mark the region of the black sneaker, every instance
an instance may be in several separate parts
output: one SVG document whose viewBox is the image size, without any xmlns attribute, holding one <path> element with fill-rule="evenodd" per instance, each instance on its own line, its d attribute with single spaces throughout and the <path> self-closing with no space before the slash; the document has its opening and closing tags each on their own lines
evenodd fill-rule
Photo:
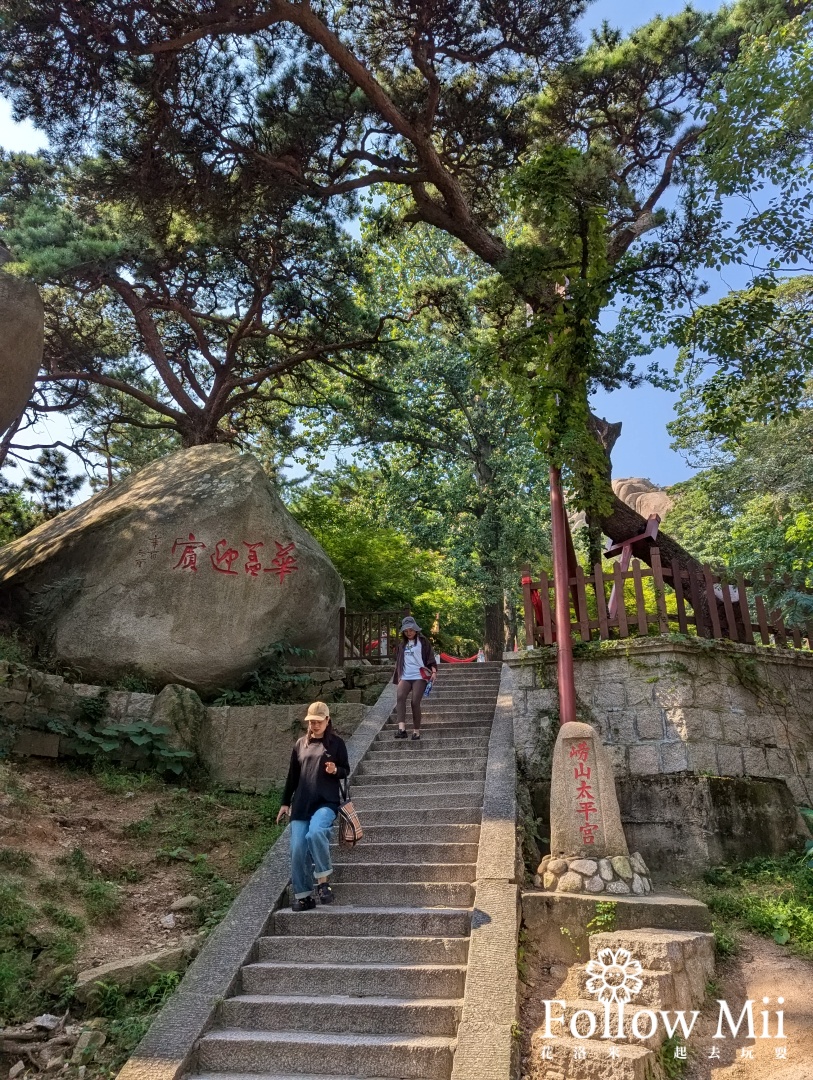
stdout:
<svg viewBox="0 0 813 1080">
<path fill-rule="evenodd" d="M 412 741 L 416 741 L 420 740 L 421 736 L 419 732 L 415 731 L 414 731 L 411 736 Z"/>
<path fill-rule="evenodd" d="M 295 912 L 299 912 L 316 909 L 316 899 L 311 895 L 299 899 L 295 899 L 290 909 Z"/>
<path fill-rule="evenodd" d="M 317 894 L 322 904 L 332 904 L 334 901 L 334 894 L 329 884 L 325 882 L 317 885 Z"/>
<path fill-rule="evenodd" d="M 407 739 L 408 735 L 405 729 L 398 729 L 394 734 L 395 739 Z"/>
</svg>

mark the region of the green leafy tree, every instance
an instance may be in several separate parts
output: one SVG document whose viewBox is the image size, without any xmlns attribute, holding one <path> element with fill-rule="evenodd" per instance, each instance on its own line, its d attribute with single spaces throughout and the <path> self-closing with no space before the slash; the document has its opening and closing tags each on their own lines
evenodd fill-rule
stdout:
<svg viewBox="0 0 813 1080">
<path fill-rule="evenodd" d="M 476 639 L 484 643 L 488 659 L 497 659 L 516 634 L 516 588 L 522 563 L 548 561 L 547 460 L 534 446 L 525 428 L 516 422 L 516 404 L 506 386 L 493 372 L 493 353 L 478 291 L 485 283 L 481 265 L 458 243 L 423 225 L 382 236 L 382 214 L 370 216 L 361 234 L 370 241 L 371 307 L 378 309 L 403 308 L 420 312 L 412 321 L 392 325 L 388 341 L 393 347 L 373 363 L 378 385 L 375 395 L 360 386 L 351 389 L 346 401 L 334 401 L 332 419 L 318 424 L 320 446 L 330 437 L 340 446 L 351 445 L 359 461 L 368 462 L 379 480 L 372 498 L 383 517 L 422 547 L 443 552 L 447 572 L 480 601 L 484 619 Z M 317 426 L 306 417 L 306 428 Z"/>
<path fill-rule="evenodd" d="M 744 290 L 731 293 L 717 304 L 703 306 L 682 324 L 682 346 L 676 371 L 684 377 L 684 390 L 677 408 L 677 418 L 669 426 L 677 448 L 702 458 L 703 450 L 726 442 L 736 444 L 742 431 L 751 431 L 750 424 L 770 422 L 811 406 L 811 379 L 813 375 L 813 277 L 808 275 L 783 281 L 766 280 Z"/>
<path fill-rule="evenodd" d="M 813 618 L 813 599 L 798 591 L 799 585 L 813 586 L 813 409 L 805 408 L 792 415 L 760 423 L 743 424 L 735 438 L 715 448 L 708 467 L 689 480 L 670 489 L 677 502 L 669 517 L 670 528 L 702 561 L 725 565 L 764 583 L 766 566 L 770 564 L 777 586 L 770 591 L 771 598 L 782 606 L 792 622 L 804 623 Z M 787 589 L 782 580 L 788 574 L 793 585 Z"/>
<path fill-rule="evenodd" d="M 428 630 L 437 626 L 432 635 L 436 647 L 453 651 L 474 646 L 480 641 L 481 605 L 477 592 L 455 582 L 444 554 L 417 542 L 413 530 L 400 529 L 392 522 L 397 519 L 379 473 L 350 466 L 323 475 L 295 493 L 288 509 L 325 549 L 344 580 L 348 611 L 398 610 L 408 605 L 422 626 Z"/>
</svg>

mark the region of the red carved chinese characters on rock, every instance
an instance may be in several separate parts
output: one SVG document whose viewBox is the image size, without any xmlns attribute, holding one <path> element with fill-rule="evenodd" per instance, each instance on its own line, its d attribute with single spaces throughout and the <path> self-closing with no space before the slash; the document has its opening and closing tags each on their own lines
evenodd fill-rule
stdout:
<svg viewBox="0 0 813 1080">
<path fill-rule="evenodd" d="M 218 541 L 215 547 L 215 553 L 210 556 L 211 562 L 214 569 L 218 572 L 234 576 L 238 576 L 238 571 L 232 569 L 232 565 L 239 557 L 239 550 L 229 547 L 225 538 Z"/>
<path fill-rule="evenodd" d="M 583 817 L 583 823 L 578 827 L 584 845 L 595 844 L 595 836 L 599 827 L 597 823 L 590 821 L 591 816 L 598 815 L 598 808 L 591 784 L 592 769 L 587 763 L 589 755 L 589 747 L 586 741 L 582 741 L 571 748 L 569 758 L 576 758 L 576 763 L 574 767 L 574 779 L 577 783 L 576 797 L 577 805 L 577 815 Z"/>
<path fill-rule="evenodd" d="M 281 584 L 288 575 L 297 571 L 298 567 L 296 562 L 296 558 L 292 553 L 295 546 L 293 542 L 287 545 L 283 545 L 275 541 L 277 552 L 271 562 L 270 567 L 265 569 L 265 573 L 276 573 Z"/>
<path fill-rule="evenodd" d="M 172 569 L 182 569 L 189 570 L 196 573 L 198 569 L 197 562 L 198 548 L 206 548 L 205 544 L 195 539 L 194 533 L 190 532 L 186 541 L 181 538 L 176 540 L 172 548 L 172 554 L 175 555 L 178 549 L 182 547 L 181 555 L 178 562 Z"/>
<path fill-rule="evenodd" d="M 242 545 L 247 549 L 243 569 L 244 575 L 257 579 L 261 573 L 275 574 L 282 584 L 289 575 L 298 571 L 295 542 L 284 544 L 274 540 L 276 551 L 268 566 L 263 567 L 260 549 L 266 546 L 264 541 L 249 542 L 243 539 Z M 226 538 L 221 538 L 215 545 L 214 552 L 210 553 L 210 563 L 214 571 L 229 576 L 241 576 L 236 565 L 241 556 L 238 548 L 231 546 Z M 197 574 L 199 549 L 203 549 L 207 546 L 204 542 L 197 540 L 194 533 L 190 532 L 187 539 L 178 538 L 171 549 L 174 557 L 180 550 L 180 556 L 172 570 L 188 570 Z M 137 554 L 137 564 L 141 566 L 148 553 L 142 549 Z M 152 537 L 151 541 L 153 548 L 148 555 L 155 555 L 158 537 Z"/>
<path fill-rule="evenodd" d="M 264 542 L 258 542 L 251 544 L 243 540 L 244 546 L 248 549 L 247 558 L 244 568 L 247 575 L 257 578 L 262 568 L 257 549 L 264 546 Z"/>
</svg>

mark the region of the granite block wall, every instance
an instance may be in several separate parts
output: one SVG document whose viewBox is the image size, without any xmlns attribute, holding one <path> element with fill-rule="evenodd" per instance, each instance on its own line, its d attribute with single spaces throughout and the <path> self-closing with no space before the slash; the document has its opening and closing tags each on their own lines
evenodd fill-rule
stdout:
<svg viewBox="0 0 813 1080">
<path fill-rule="evenodd" d="M 576 648 L 575 668 L 579 719 L 596 726 L 611 756 L 617 779 L 685 773 L 714 776 L 784 779 L 798 805 L 813 806 L 813 654 L 720 642 L 648 638 Z M 537 649 L 505 656 L 514 677 L 514 715 L 515 741 L 521 770 L 531 781 L 549 778 L 549 756 L 558 725 L 555 651 Z"/>
<path fill-rule="evenodd" d="M 229 790 L 262 791 L 282 784 L 287 773 L 292 745 L 302 732 L 307 703 L 277 705 L 206 707 L 192 690 L 168 685 L 159 695 L 106 689 L 106 721 L 124 723 L 145 719 L 169 728 L 171 745 L 195 751 L 214 781 Z M 63 677 L 0 661 L 0 754 L 58 758 L 71 754 L 65 738 L 49 729 L 49 719 L 80 721 L 82 700 L 100 696 L 101 686 L 70 682 Z M 330 681 L 344 687 L 345 701 L 331 703 L 331 714 L 335 728 L 346 739 L 353 734 L 391 676 L 391 670 L 366 668 L 324 673 Z M 310 690 L 307 700 L 319 700 Z"/>
</svg>

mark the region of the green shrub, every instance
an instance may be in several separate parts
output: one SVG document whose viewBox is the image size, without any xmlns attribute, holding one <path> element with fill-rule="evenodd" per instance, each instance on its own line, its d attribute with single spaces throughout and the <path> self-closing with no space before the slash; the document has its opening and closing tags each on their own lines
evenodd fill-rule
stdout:
<svg viewBox="0 0 813 1080">
<path fill-rule="evenodd" d="M 302 658 L 313 655 L 313 651 L 296 647 L 279 640 L 260 653 L 256 667 L 249 673 L 241 686 L 236 689 L 222 689 L 213 704 L 217 706 L 248 706 L 286 703 L 294 700 L 295 692 L 311 684 L 310 675 L 290 671 L 288 666 L 290 657 Z"/>
<path fill-rule="evenodd" d="M 803 955 L 813 955 L 813 870 L 809 853 L 800 854 L 791 852 L 781 857 L 759 857 L 744 862 L 711 868 L 704 873 L 701 882 L 686 883 L 687 889 L 706 903 L 713 917 L 716 944 L 720 955 L 730 955 L 736 948 L 737 929 L 746 929 L 767 936 Z"/>
<path fill-rule="evenodd" d="M 22 664 L 24 665 L 29 663 L 31 655 L 29 647 L 20 640 L 19 633 L 16 631 L 9 635 L 0 634 L 0 661 Z"/>
</svg>

